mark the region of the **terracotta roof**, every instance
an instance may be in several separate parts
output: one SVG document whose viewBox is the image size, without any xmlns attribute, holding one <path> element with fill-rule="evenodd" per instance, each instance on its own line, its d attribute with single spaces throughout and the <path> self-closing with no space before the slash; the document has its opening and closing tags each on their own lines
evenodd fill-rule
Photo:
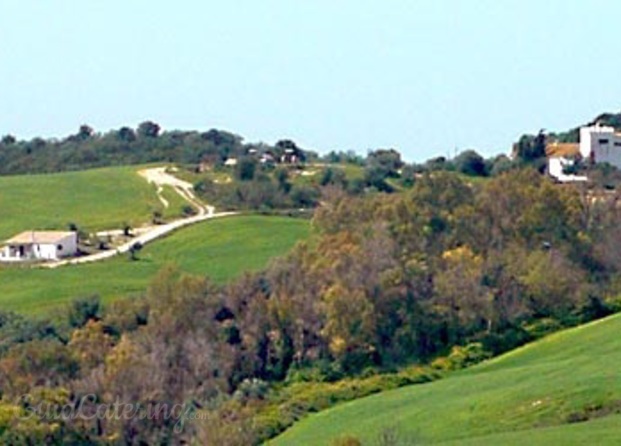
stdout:
<svg viewBox="0 0 621 446">
<path fill-rule="evenodd" d="M 75 232 L 61 231 L 25 231 L 4 242 L 6 244 L 32 244 L 36 243 L 47 244 L 55 244 L 69 236 L 75 236 Z"/>
<path fill-rule="evenodd" d="M 580 154 L 579 143 L 562 143 L 554 142 L 546 145 L 546 155 L 549 157 L 557 157 L 574 156 Z"/>
</svg>

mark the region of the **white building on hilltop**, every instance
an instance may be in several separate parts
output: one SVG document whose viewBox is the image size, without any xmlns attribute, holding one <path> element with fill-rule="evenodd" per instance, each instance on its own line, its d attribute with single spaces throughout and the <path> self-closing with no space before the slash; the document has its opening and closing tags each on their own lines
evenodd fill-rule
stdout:
<svg viewBox="0 0 621 446">
<path fill-rule="evenodd" d="M 566 169 L 574 165 L 575 161 L 580 158 L 588 164 L 607 163 L 621 169 L 621 134 L 617 133 L 614 128 L 597 124 L 580 128 L 580 139 L 578 144 L 553 142 L 546 146 L 546 154 L 548 158 L 548 171 L 551 176 L 562 182 L 587 181 L 587 176 L 569 174 L 565 173 Z"/>
<path fill-rule="evenodd" d="M 615 132 L 614 127 L 604 126 L 597 123 L 594 125 L 580 128 L 580 153 L 585 160 L 589 160 L 593 163 L 602 163 L 606 162 L 618 168 L 621 168 L 621 134 Z"/>
<path fill-rule="evenodd" d="M 17 235 L 1 244 L 0 253 L 0 261 L 6 262 L 34 261 L 39 260 L 58 260 L 62 258 L 76 255 L 78 251 L 77 232 L 49 231 L 27 231 Z"/>
</svg>

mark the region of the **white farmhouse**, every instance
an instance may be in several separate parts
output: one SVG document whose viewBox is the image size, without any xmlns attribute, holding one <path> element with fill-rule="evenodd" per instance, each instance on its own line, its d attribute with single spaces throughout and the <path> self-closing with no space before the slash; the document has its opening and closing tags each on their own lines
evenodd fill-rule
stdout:
<svg viewBox="0 0 621 446">
<path fill-rule="evenodd" d="M 0 261 L 7 262 L 31 261 L 42 260 L 55 260 L 76 255 L 78 251 L 77 232 L 49 231 L 26 231 L 2 243 L 0 250 Z"/>
</svg>

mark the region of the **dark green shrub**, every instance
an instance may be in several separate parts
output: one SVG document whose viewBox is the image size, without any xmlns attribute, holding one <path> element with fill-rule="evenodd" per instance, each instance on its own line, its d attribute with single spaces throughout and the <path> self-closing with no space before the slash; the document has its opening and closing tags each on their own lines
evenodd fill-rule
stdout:
<svg viewBox="0 0 621 446">
<path fill-rule="evenodd" d="M 524 329 L 532 339 L 537 339 L 557 331 L 561 329 L 563 326 L 560 322 L 555 319 L 551 318 L 542 318 L 544 319 L 536 320 L 530 324 L 522 325 Z"/>
<path fill-rule="evenodd" d="M 478 342 L 468 344 L 465 346 L 455 346 L 451 349 L 451 353 L 446 357 L 437 358 L 432 364 L 433 367 L 442 370 L 457 370 L 471 366 L 491 357 L 491 353 L 485 350 L 482 343 Z"/>
</svg>

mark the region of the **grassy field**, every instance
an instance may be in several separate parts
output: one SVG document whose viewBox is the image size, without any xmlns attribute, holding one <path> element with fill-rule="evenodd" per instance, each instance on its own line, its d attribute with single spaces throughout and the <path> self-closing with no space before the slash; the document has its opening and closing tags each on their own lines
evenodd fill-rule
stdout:
<svg viewBox="0 0 621 446">
<path fill-rule="evenodd" d="M 145 247 L 139 254 L 140 260 L 131 262 L 126 254 L 104 262 L 64 267 L 52 270 L 44 269 L 12 268 L 0 269 L 0 309 L 43 315 L 76 297 L 99 294 L 104 301 L 121 297 L 144 290 L 153 276 L 167 263 L 177 264 L 182 270 L 196 274 L 208 275 L 217 282 L 223 282 L 244 272 L 264 267 L 271 258 L 282 254 L 291 249 L 296 242 L 307 237 L 310 229 L 309 221 L 282 217 L 241 216 L 212 220 L 184 229 Z"/>
<path fill-rule="evenodd" d="M 136 173 L 139 167 L 131 166 L 44 175 L 31 175 L 0 177 L 0 241 L 22 231 L 33 229 L 67 229 L 69 222 L 77 223 L 82 229 L 89 231 L 104 229 L 120 228 L 124 222 L 134 225 L 149 221 L 154 210 L 164 208 L 157 198 L 154 186 L 150 185 Z M 170 208 L 172 212 L 180 213 L 178 208 Z"/>
<path fill-rule="evenodd" d="M 189 203 L 176 192 L 173 187 L 169 186 L 164 186 L 161 194 L 164 199 L 168 202 L 168 206 L 166 209 L 162 209 L 162 213 L 163 217 L 167 220 L 178 218 L 182 213 L 183 207 L 188 205 Z"/>
<path fill-rule="evenodd" d="M 344 404 L 305 419 L 270 444 L 277 445 L 330 445 L 333 439 L 348 433 L 362 440 L 364 445 L 372 445 L 380 432 L 392 428 L 405 440 L 404 444 L 491 445 L 536 445 L 621 444 L 621 416 L 612 414 L 621 412 L 621 314 L 598 322 L 550 336 L 541 341 L 433 383 L 403 388 Z M 570 420 L 583 422 L 569 424 Z"/>
<path fill-rule="evenodd" d="M 452 442 L 440 443 L 444 446 L 468 446 L 491 445 L 516 446 L 545 445 L 579 446 L 590 445 L 619 445 L 621 441 L 621 415 L 614 415 L 584 423 L 579 423 L 567 425 L 536 429 L 526 431 L 505 433 Z"/>
</svg>

